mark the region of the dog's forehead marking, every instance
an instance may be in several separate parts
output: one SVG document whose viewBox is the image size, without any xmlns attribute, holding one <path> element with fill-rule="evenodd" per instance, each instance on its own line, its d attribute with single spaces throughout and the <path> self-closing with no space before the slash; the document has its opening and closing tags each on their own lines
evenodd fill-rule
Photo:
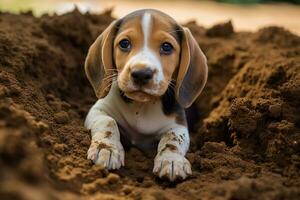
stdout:
<svg viewBox="0 0 300 200">
<path fill-rule="evenodd" d="M 148 46 L 148 42 L 149 36 L 151 29 L 151 14 L 147 12 L 145 13 L 144 14 L 142 18 L 142 27 L 144 38 L 144 48 L 147 48 Z"/>
<path fill-rule="evenodd" d="M 144 37 L 144 46 L 142 51 L 146 56 L 148 60 L 154 64 L 154 69 L 155 67 L 158 71 L 158 75 L 154 78 L 155 83 L 158 84 L 163 80 L 164 76 L 163 77 L 163 72 L 161 64 L 158 58 L 157 57 L 149 47 L 148 41 L 150 40 L 151 28 L 152 22 L 152 18 L 151 13 L 147 12 L 145 12 L 142 18 L 142 19 L 141 23 Z"/>
</svg>

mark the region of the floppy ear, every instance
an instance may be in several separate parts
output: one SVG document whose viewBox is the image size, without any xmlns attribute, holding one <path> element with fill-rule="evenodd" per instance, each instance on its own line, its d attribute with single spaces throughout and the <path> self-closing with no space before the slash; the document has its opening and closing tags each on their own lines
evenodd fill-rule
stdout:
<svg viewBox="0 0 300 200">
<path fill-rule="evenodd" d="M 208 70 L 206 58 L 204 54 L 188 28 L 182 27 L 183 31 L 182 39 L 181 44 L 181 57 L 176 83 L 176 90 L 175 92 L 177 101 L 182 107 L 186 108 L 190 106 L 196 99 L 203 89 L 207 79 Z"/>
<path fill-rule="evenodd" d="M 112 73 L 114 68 L 113 55 L 113 42 L 116 32 L 117 27 L 116 26 L 117 21 L 115 20 L 109 25 L 95 41 L 90 47 L 85 61 L 85 71 L 86 75 L 92 86 L 98 98 L 102 98 L 108 94 L 110 87 L 112 79 L 110 78 L 104 78 Z"/>
</svg>

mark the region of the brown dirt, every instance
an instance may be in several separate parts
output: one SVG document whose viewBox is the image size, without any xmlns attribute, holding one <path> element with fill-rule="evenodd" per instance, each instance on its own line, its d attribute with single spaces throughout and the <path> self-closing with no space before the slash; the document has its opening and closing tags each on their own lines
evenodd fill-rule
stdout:
<svg viewBox="0 0 300 200">
<path fill-rule="evenodd" d="M 83 64 L 88 47 L 96 37 L 112 20 L 109 12 L 99 15 L 81 14 L 76 10 L 61 16 L 43 16 L 36 19 L 30 12 L 17 15 L 0 12 L 0 170 L 0 199 L 22 199 L 26 200 L 57 199 L 224 199 L 232 200 L 267 199 L 299 199 L 300 191 L 300 38 L 281 28 L 275 27 L 264 28 L 255 33 L 236 33 L 230 22 L 217 25 L 207 30 L 190 21 L 187 25 L 192 31 L 208 58 L 209 66 L 209 77 L 207 86 L 193 107 L 197 122 L 193 124 L 192 142 L 190 150 L 187 156 L 193 166 L 193 176 L 185 181 L 171 184 L 153 177 L 152 172 L 154 154 L 132 148 L 126 152 L 126 166 L 119 171 L 109 172 L 93 164 L 85 158 L 90 142 L 90 134 L 83 126 L 83 121 L 88 110 L 96 99 L 84 73 Z"/>
</svg>

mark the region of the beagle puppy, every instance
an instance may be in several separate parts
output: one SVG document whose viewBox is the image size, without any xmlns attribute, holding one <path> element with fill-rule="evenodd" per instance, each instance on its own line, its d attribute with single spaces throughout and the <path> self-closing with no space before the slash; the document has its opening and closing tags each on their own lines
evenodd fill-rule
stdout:
<svg viewBox="0 0 300 200">
<path fill-rule="evenodd" d="M 171 181 L 178 179 L 184 179 L 192 173 L 190 163 L 185 157 L 190 142 L 184 109 L 190 106 L 201 92 L 206 82 L 208 73 L 206 58 L 188 28 L 182 27 L 171 17 L 157 10 L 147 9 L 136 11 L 118 20 L 113 21 L 103 32 L 90 47 L 85 63 L 85 72 L 98 98 L 97 102 L 92 106 L 85 120 L 85 127 L 91 130 L 92 139 L 87 158 L 109 170 L 114 170 L 124 166 L 124 151 L 121 140 L 122 138 L 139 148 L 145 150 L 157 147 L 157 154 L 154 161 L 153 173 L 160 177 L 166 177 Z"/>
</svg>

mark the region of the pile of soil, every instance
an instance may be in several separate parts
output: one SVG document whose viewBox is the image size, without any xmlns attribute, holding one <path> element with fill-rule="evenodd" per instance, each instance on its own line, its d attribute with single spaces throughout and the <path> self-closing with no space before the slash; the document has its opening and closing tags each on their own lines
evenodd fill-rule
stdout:
<svg viewBox="0 0 300 200">
<path fill-rule="evenodd" d="M 207 30 L 193 22 L 187 24 L 207 56 L 209 65 L 209 76 L 207 86 L 191 109 L 194 116 L 191 126 L 191 146 L 187 156 L 193 167 L 193 176 L 184 181 L 171 183 L 155 178 L 152 172 L 154 154 L 142 152 L 132 147 L 126 154 L 126 166 L 118 171 L 109 172 L 87 160 L 86 155 L 90 142 L 90 132 L 83 127 L 83 122 L 88 110 L 96 100 L 94 93 L 85 76 L 83 64 L 89 46 L 113 19 L 109 11 L 100 15 L 82 14 L 78 10 L 59 16 L 50 16 L 46 15 L 36 18 L 30 12 L 17 15 L 0 12 L 0 170 L 0 199 L 22 199 L 26 200 L 55 199 L 188 199 L 229 199 L 233 200 L 254 199 L 299 199 L 300 195 L 300 44 L 299 37 L 279 27 L 270 27 L 264 28 L 255 33 L 237 33 L 230 22 L 217 25 Z"/>
</svg>

